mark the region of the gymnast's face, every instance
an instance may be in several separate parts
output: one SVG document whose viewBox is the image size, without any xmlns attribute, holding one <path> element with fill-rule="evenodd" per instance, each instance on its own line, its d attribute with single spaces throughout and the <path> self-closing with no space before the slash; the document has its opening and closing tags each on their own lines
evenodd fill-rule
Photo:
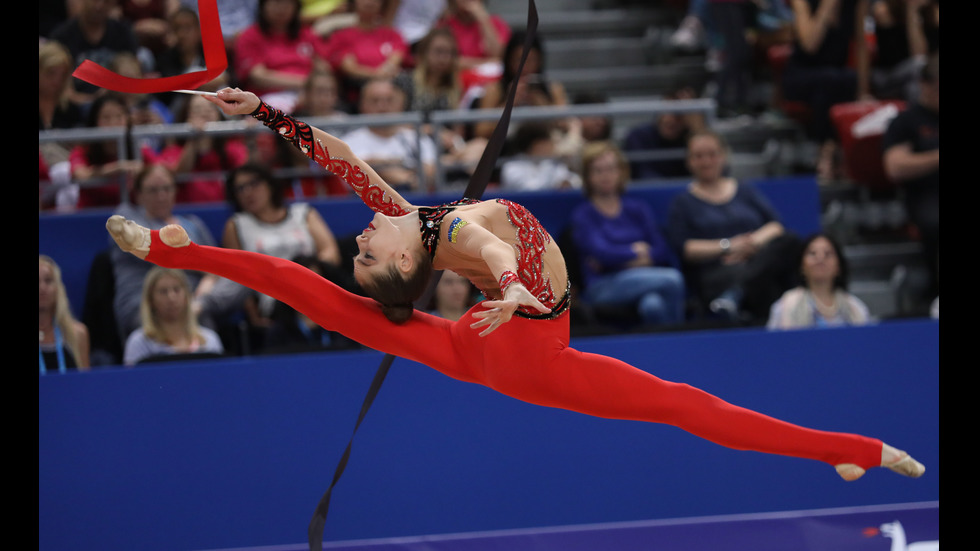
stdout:
<svg viewBox="0 0 980 551">
<path fill-rule="evenodd" d="M 378 276 L 390 273 L 393 267 L 405 273 L 411 270 L 413 263 L 409 242 L 409 237 L 402 226 L 396 222 L 399 220 L 377 212 L 369 225 L 356 239 L 359 253 L 354 257 L 354 278 L 362 285 Z M 414 237 L 421 247 L 416 228 Z"/>
</svg>

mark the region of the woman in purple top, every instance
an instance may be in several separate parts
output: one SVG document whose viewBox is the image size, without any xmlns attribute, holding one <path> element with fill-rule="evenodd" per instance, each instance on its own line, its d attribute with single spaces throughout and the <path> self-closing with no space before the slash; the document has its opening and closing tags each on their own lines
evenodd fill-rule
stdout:
<svg viewBox="0 0 980 551">
<path fill-rule="evenodd" d="M 572 217 L 573 237 L 582 260 L 584 299 L 594 306 L 630 306 L 635 308 L 642 322 L 647 325 L 683 323 L 686 297 L 683 276 L 673 265 L 673 256 L 655 221 L 650 207 L 642 201 L 623 196 L 629 177 L 629 165 L 621 150 L 610 142 L 593 142 L 584 148 L 582 157 L 585 192 L 589 200 L 574 211 Z"/>
</svg>

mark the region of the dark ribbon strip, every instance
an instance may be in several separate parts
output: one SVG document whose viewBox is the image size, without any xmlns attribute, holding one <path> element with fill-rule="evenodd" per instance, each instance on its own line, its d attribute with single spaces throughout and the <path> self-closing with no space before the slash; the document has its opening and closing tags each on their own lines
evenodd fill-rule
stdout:
<svg viewBox="0 0 980 551">
<path fill-rule="evenodd" d="M 308 530 L 309 550 L 314 551 L 323 551 L 322 539 L 332 491 L 339 480 L 346 467 L 350 454 L 354 436 L 378 393 L 395 357 L 388 353 L 383 359 L 366 395 L 351 438 L 336 468 L 332 481 L 316 508 Z M 464 198 L 481 199 L 503 147 L 506 136 L 515 99 L 517 82 L 515 79 L 508 93 L 503 111 L 464 193 Z M 538 24 L 538 17 L 534 0 L 529 0 L 529 7 L 525 40 L 517 74 L 522 74 L 524 66 L 533 42 Z M 424 308 L 431 296 L 441 274 L 439 271 L 432 279 L 427 290 L 415 304 L 416 308 Z"/>
<path fill-rule="evenodd" d="M 122 76 L 86 59 L 71 75 L 99 87 L 125 93 L 159 93 L 182 89 L 195 89 L 213 80 L 222 74 L 228 67 L 227 57 L 219 17 L 216 0 L 198 0 L 198 6 L 202 43 L 206 68 L 204 71 L 199 71 L 168 77 L 140 79 Z"/>
</svg>

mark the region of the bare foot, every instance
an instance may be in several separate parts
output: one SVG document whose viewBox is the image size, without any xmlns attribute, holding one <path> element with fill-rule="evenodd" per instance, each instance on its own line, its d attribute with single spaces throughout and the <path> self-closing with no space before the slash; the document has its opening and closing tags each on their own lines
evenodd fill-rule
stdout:
<svg viewBox="0 0 980 551">
<path fill-rule="evenodd" d="M 144 260 L 149 252 L 151 240 L 151 230 L 119 215 L 114 215 L 106 222 L 106 228 L 121 250 L 131 253 Z M 190 240 L 185 230 L 180 225 L 169 225 L 160 230 L 160 238 L 163 243 L 172 247 L 181 247 L 190 244 Z"/>
<path fill-rule="evenodd" d="M 897 449 L 887 444 L 883 444 L 881 466 L 889 469 L 899 474 L 913 478 L 917 478 L 923 475 L 925 471 L 925 467 L 905 452 Z M 865 469 L 853 464 L 842 464 L 836 466 L 837 473 L 845 480 L 850 481 L 856 480 L 865 474 Z"/>
</svg>

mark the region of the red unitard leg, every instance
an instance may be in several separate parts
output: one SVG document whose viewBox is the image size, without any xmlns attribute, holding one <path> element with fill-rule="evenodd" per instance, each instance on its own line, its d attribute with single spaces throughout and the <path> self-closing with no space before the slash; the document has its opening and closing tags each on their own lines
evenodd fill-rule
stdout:
<svg viewBox="0 0 980 551">
<path fill-rule="evenodd" d="M 454 378 L 475 383 L 474 376 L 468 372 L 453 343 L 453 325 L 447 320 L 419 312 L 406 322 L 397 325 L 386 319 L 375 301 L 348 292 L 302 266 L 291 261 L 247 251 L 204 246 L 192 243 L 185 247 L 170 247 L 159 240 L 159 232 L 154 229 L 147 261 L 164 267 L 207 272 L 229 279 L 284 302 L 309 317 L 323 328 L 340 333 L 368 347 L 427 365 Z"/>
<path fill-rule="evenodd" d="M 372 300 L 352 294 L 293 262 L 250 252 L 194 245 L 172 248 L 163 244 L 154 230 L 148 261 L 162 266 L 203 271 L 225 277 L 286 302 L 328 330 L 337 331 L 369 347 L 422 363 L 458 380 L 480 383 L 511 397 L 534 404 L 565 409 L 599 417 L 670 424 L 725 447 L 820 460 L 830 464 L 853 463 L 867 469 L 880 465 L 882 446 L 881 441 L 853 434 L 820 431 L 797 426 L 726 402 L 693 386 L 665 381 L 613 358 L 578 351 L 568 347 L 568 315 L 549 321 L 514 318 L 485 338 L 469 327 L 475 309 L 455 323 L 419 312 L 400 326 L 390 323 Z"/>
<path fill-rule="evenodd" d="M 673 425 L 699 437 L 730 448 L 813 459 L 833 465 L 853 463 L 867 469 L 881 465 L 882 441 L 854 434 L 814 430 L 789 423 L 726 402 L 693 386 L 666 381 L 614 358 L 579 351 L 568 347 L 568 315 L 555 320 L 547 321 L 514 318 L 485 338 L 483 368 L 486 385 L 500 392 L 527 402 L 575 411 L 598 417 L 644 421 Z"/>
</svg>

